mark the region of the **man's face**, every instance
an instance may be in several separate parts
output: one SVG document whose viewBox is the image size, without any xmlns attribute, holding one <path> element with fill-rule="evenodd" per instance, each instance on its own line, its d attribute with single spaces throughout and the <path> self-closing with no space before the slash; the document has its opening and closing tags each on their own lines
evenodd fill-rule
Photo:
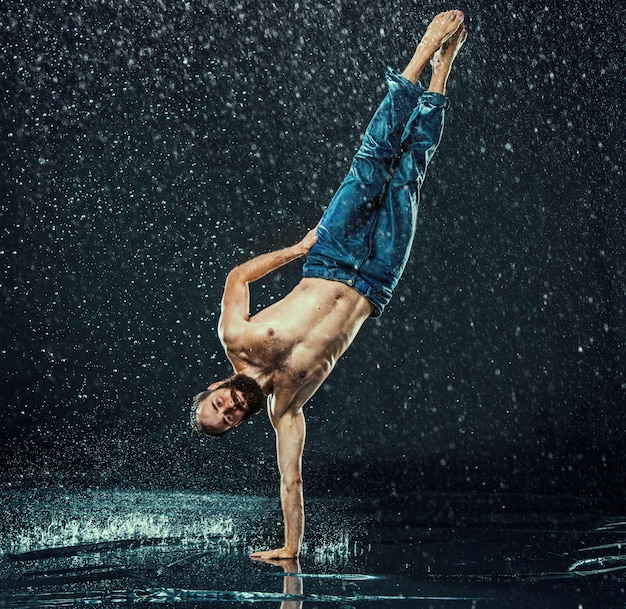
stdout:
<svg viewBox="0 0 626 609">
<path fill-rule="evenodd" d="M 220 434 L 240 425 L 243 422 L 246 412 L 247 405 L 241 392 L 231 387 L 225 388 L 219 388 L 219 382 L 213 384 L 207 388 L 213 392 L 198 404 L 198 408 L 196 413 L 197 419 L 203 428 L 207 429 L 216 434 Z"/>
</svg>

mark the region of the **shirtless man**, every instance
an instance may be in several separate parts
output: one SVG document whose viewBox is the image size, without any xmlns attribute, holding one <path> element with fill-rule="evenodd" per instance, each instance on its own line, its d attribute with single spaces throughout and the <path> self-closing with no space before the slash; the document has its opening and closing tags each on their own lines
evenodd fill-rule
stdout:
<svg viewBox="0 0 626 609">
<path fill-rule="evenodd" d="M 262 255 L 234 268 L 226 279 L 218 334 L 237 375 L 213 385 L 195 398 L 192 416 L 196 430 L 218 436 L 241 424 L 251 413 L 260 411 L 267 395 L 269 417 L 276 434 L 277 456 L 281 479 L 280 495 L 285 524 L 284 547 L 250 555 L 258 560 L 289 559 L 299 556 L 304 530 L 302 459 L 305 440 L 304 405 L 324 382 L 367 318 L 380 316 L 407 262 L 415 230 L 419 192 L 429 162 L 439 143 L 447 101 L 445 90 L 452 63 L 467 36 L 462 11 L 454 10 L 439 14 L 433 19 L 403 74 L 387 70 L 388 93 L 375 114 L 349 172 L 317 226 L 296 245 Z M 307 257 L 301 282 L 286 297 L 251 317 L 249 313 L 249 284 L 301 256 Z M 427 92 L 419 83 L 419 77 L 430 60 L 433 72 Z"/>
</svg>

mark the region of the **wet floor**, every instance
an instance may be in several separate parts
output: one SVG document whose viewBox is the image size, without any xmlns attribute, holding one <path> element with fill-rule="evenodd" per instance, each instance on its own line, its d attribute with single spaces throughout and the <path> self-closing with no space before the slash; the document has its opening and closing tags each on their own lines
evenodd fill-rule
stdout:
<svg viewBox="0 0 626 609">
<path fill-rule="evenodd" d="M 2 494 L 0 607 L 64 607 L 90 605 L 149 604 L 224 607 L 242 606 L 296 608 L 422 607 L 426 608 L 477 607 L 508 609 L 527 607 L 602 609 L 626 607 L 626 516 L 613 506 L 579 499 L 518 496 L 421 495 L 371 499 L 310 499 L 307 504 L 307 538 L 301 560 L 269 565 L 250 561 L 249 551 L 271 547 L 280 540 L 280 510 L 275 499 L 239 495 L 133 491 L 21 491 Z"/>
</svg>

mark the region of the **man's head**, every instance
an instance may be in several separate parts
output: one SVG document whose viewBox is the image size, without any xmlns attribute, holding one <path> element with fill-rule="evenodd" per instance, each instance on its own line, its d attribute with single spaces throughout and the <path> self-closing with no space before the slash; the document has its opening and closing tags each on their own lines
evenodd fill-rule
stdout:
<svg viewBox="0 0 626 609">
<path fill-rule="evenodd" d="M 238 426 L 250 416 L 259 412 L 265 407 L 266 400 L 259 384 L 252 378 L 242 374 L 238 374 L 221 381 L 216 382 L 209 386 L 207 390 L 198 394 L 194 398 L 192 413 L 192 427 L 197 431 L 206 435 L 219 436 Z"/>
</svg>

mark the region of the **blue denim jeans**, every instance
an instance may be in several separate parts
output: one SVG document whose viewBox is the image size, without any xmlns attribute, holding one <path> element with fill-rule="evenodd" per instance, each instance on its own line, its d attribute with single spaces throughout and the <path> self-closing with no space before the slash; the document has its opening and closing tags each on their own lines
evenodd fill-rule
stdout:
<svg viewBox="0 0 626 609">
<path fill-rule="evenodd" d="M 415 85 L 389 68 L 386 75 L 388 92 L 370 122 L 361 145 L 354 158 L 349 172 L 322 217 L 318 230 L 318 240 L 309 253 L 303 269 L 303 276 L 343 282 L 362 294 L 373 306 L 373 317 L 379 317 L 389 301 L 406 265 L 415 233 L 420 188 L 425 176 L 427 166 L 439 143 L 443 128 L 445 110 L 448 106 L 447 98 L 437 93 L 425 92 L 421 85 Z"/>
</svg>

